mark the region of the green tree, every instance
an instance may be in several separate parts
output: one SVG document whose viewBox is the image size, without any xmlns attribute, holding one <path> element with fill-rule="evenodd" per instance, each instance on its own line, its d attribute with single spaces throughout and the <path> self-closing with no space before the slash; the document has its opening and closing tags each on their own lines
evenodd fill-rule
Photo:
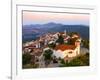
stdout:
<svg viewBox="0 0 100 80">
<path fill-rule="evenodd" d="M 52 57 L 53 51 L 49 49 L 47 50 L 45 50 L 43 56 L 44 56 L 45 64 L 46 68 L 48 65 L 48 63 L 49 65 L 52 59 Z"/>
<path fill-rule="evenodd" d="M 78 39 L 76 38 L 70 38 L 72 39 L 68 39 L 68 43 L 66 44 L 73 45 L 74 45 L 76 40 Z"/>
<path fill-rule="evenodd" d="M 89 49 L 89 40 L 84 40 L 86 39 L 82 40 L 83 46 L 84 47 Z"/>
<path fill-rule="evenodd" d="M 47 50 L 45 50 L 43 55 L 46 61 L 47 60 L 51 60 L 52 58 L 53 51 L 49 49 Z"/>
<path fill-rule="evenodd" d="M 86 55 L 81 55 L 75 58 L 69 62 L 66 61 L 65 63 L 63 59 L 61 63 L 62 64 L 61 67 L 76 66 L 89 66 L 89 53 L 84 54 Z"/>
<path fill-rule="evenodd" d="M 47 44 L 49 45 L 47 46 L 54 49 L 56 45 L 54 44 L 56 43 Z"/>
<path fill-rule="evenodd" d="M 55 41 L 61 44 L 65 43 L 64 42 L 64 38 L 60 35 L 59 35 L 58 39 L 59 40 Z"/>
<path fill-rule="evenodd" d="M 30 63 L 31 57 L 31 55 L 27 53 L 26 53 L 22 55 L 22 64 L 24 65 Z"/>
</svg>

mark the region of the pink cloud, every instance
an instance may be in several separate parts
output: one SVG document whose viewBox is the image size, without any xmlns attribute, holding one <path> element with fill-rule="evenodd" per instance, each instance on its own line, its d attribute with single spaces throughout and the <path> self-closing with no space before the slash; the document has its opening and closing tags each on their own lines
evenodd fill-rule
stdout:
<svg viewBox="0 0 100 80">
<path fill-rule="evenodd" d="M 83 14 L 73 14 L 63 13 L 65 14 L 59 13 L 53 13 L 39 12 L 30 12 L 26 11 L 28 12 L 24 11 L 23 14 L 23 21 L 44 21 L 57 20 L 55 21 L 60 20 L 65 21 L 63 20 L 67 21 L 66 20 L 72 21 L 70 20 L 75 21 L 73 20 L 82 21 L 89 21 L 89 15 Z"/>
</svg>

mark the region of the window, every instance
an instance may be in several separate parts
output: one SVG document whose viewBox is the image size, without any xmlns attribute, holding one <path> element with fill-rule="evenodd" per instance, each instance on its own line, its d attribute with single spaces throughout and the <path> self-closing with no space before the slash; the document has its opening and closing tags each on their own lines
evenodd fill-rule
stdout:
<svg viewBox="0 0 100 80">
<path fill-rule="evenodd" d="M 67 53 L 71 54 L 74 52 L 70 51 Z"/>
</svg>

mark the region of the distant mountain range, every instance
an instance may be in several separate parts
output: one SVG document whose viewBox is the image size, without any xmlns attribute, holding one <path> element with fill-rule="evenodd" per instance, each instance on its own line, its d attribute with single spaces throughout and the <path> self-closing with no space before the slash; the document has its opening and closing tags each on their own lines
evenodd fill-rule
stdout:
<svg viewBox="0 0 100 80">
<path fill-rule="evenodd" d="M 23 25 L 22 34 L 23 42 L 34 40 L 40 36 L 46 33 L 51 32 L 63 32 L 65 30 L 68 32 L 78 32 L 81 36 L 82 38 L 89 39 L 89 26 L 81 25 L 67 25 L 58 23 L 50 22 L 51 23 L 43 24 L 35 24 L 27 25 Z"/>
</svg>

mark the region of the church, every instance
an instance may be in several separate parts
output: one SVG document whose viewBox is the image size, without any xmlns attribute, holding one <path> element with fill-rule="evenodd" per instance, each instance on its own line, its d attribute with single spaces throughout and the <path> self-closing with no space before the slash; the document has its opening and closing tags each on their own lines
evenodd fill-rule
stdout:
<svg viewBox="0 0 100 80">
<path fill-rule="evenodd" d="M 53 55 L 57 57 L 58 58 L 64 59 L 67 58 L 71 58 L 76 56 L 80 54 L 80 45 L 81 41 L 82 40 L 78 39 L 76 40 L 74 45 L 70 45 L 62 44 L 57 45 L 53 51 Z"/>
</svg>

